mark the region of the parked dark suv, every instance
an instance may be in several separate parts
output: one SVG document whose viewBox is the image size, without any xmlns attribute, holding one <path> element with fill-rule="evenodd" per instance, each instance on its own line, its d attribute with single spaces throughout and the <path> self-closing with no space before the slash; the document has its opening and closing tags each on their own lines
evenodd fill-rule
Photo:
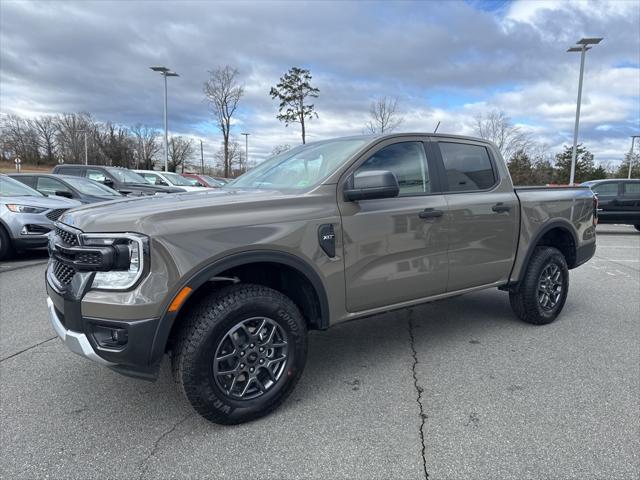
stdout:
<svg viewBox="0 0 640 480">
<path fill-rule="evenodd" d="M 605 179 L 586 182 L 582 183 L 583 186 L 588 186 L 598 195 L 599 205 L 598 222 L 605 224 L 627 224 L 632 225 L 640 232 L 640 179 Z"/>
<path fill-rule="evenodd" d="M 168 187 L 153 185 L 148 182 L 140 175 L 130 170 L 120 167 L 97 166 L 91 165 L 59 165 L 54 168 L 52 173 L 57 174 L 69 175 L 88 178 L 101 183 L 116 190 L 124 195 L 132 195 L 136 196 L 149 195 L 153 195 L 157 193 L 170 193 L 183 192 L 186 190 L 175 187 Z"/>
</svg>

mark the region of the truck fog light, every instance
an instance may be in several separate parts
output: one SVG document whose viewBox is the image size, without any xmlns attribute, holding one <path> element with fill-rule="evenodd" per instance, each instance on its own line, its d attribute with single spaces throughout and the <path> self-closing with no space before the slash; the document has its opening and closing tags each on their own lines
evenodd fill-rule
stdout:
<svg viewBox="0 0 640 480">
<path fill-rule="evenodd" d="M 126 345 L 128 341 L 128 332 L 126 328 L 112 327 L 101 325 L 93 325 L 93 335 L 99 346 L 106 348 L 120 348 Z"/>
</svg>

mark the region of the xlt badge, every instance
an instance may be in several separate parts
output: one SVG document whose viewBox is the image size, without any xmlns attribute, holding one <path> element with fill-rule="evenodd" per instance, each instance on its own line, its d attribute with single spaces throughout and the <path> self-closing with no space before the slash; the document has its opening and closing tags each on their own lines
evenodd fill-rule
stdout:
<svg viewBox="0 0 640 480">
<path fill-rule="evenodd" d="M 324 224 L 319 226 L 318 231 L 318 236 L 319 244 L 323 251 L 331 258 L 335 257 L 335 234 L 333 224 Z"/>
</svg>

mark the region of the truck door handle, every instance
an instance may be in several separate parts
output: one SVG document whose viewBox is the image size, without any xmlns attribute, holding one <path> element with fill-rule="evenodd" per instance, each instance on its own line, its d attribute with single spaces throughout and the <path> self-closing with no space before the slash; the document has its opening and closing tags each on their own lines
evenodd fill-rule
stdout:
<svg viewBox="0 0 640 480">
<path fill-rule="evenodd" d="M 492 211 L 498 213 L 503 213 L 511 211 L 511 207 L 500 202 L 501 203 L 498 203 L 492 207 Z"/>
<path fill-rule="evenodd" d="M 424 219 L 435 218 L 440 217 L 444 214 L 442 210 L 436 210 L 431 208 L 428 208 L 419 213 L 419 218 Z"/>
</svg>

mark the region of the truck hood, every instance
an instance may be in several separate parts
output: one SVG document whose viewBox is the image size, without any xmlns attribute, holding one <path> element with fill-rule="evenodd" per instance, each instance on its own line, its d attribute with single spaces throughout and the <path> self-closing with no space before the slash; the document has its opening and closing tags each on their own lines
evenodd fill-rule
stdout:
<svg viewBox="0 0 640 480">
<path fill-rule="evenodd" d="M 219 228 L 223 224 L 258 224 L 264 221 L 260 211 L 277 211 L 278 204 L 286 206 L 305 201 L 299 192 L 295 194 L 271 190 L 239 189 L 226 189 L 220 188 L 146 197 L 130 197 L 104 203 L 86 205 L 64 214 L 58 221 L 86 232 L 136 232 L 151 235 L 207 228 L 214 225 Z"/>
</svg>

